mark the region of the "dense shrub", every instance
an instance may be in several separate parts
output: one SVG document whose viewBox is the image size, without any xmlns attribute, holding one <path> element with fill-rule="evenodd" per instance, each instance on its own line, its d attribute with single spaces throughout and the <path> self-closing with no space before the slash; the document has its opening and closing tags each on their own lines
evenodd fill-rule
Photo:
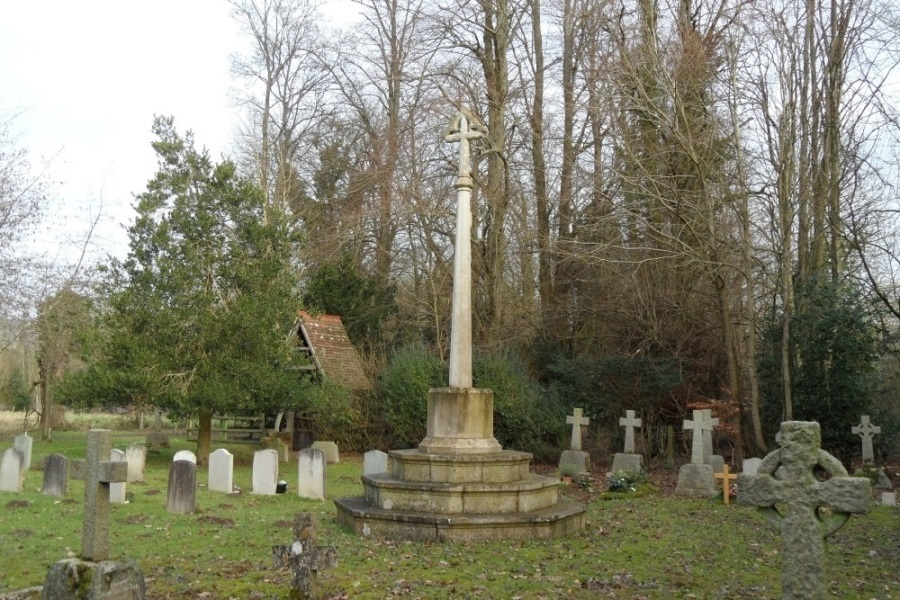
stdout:
<svg viewBox="0 0 900 600">
<path fill-rule="evenodd" d="M 350 451 L 367 451 L 367 423 L 364 409 L 365 397 L 340 386 L 326 382 L 304 387 L 304 414 L 309 417 L 312 423 L 316 439 L 335 440 L 340 448 Z"/>
<path fill-rule="evenodd" d="M 398 447 L 411 447 L 418 444 L 426 435 L 427 393 L 430 388 L 447 386 L 445 369 L 440 359 L 428 350 L 420 346 L 406 346 L 393 355 L 378 382 L 376 393 L 384 408 L 385 419 L 394 443 Z"/>
</svg>

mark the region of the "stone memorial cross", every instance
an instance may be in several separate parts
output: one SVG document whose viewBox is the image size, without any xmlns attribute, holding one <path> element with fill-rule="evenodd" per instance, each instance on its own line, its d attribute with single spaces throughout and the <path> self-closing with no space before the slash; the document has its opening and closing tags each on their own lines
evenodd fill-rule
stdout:
<svg viewBox="0 0 900 600">
<path fill-rule="evenodd" d="M 724 464 L 722 473 L 714 473 L 714 478 L 722 480 L 723 487 L 723 500 L 726 505 L 730 504 L 731 489 L 731 482 L 737 479 L 737 475 L 729 472 L 728 464 Z"/>
<path fill-rule="evenodd" d="M 619 419 L 619 425 L 625 427 L 626 434 L 625 437 L 624 452 L 632 455 L 635 451 L 635 441 L 634 428 L 641 428 L 641 418 L 635 418 L 635 410 L 626 410 L 626 417 Z"/>
<path fill-rule="evenodd" d="M 715 424 L 713 420 L 707 419 L 704 411 L 700 410 L 693 410 L 693 420 L 685 420 L 683 423 L 683 429 L 688 430 L 692 430 L 692 445 L 691 464 L 704 464 L 705 460 L 705 451 L 704 432 L 709 431 L 711 432 Z"/>
<path fill-rule="evenodd" d="M 127 463 L 123 461 L 107 461 L 111 450 L 111 430 L 91 429 L 87 436 L 87 452 L 82 475 L 85 481 L 84 508 L 82 535 L 82 558 L 89 561 L 101 561 L 108 559 L 109 547 L 110 489 L 112 483 L 124 483 L 127 479 Z"/>
<path fill-rule="evenodd" d="M 765 457 L 756 475 L 741 475 L 738 482 L 740 493 L 737 500 L 741 504 L 759 507 L 768 520 L 780 530 L 782 537 L 782 598 L 818 600 L 827 597 L 824 570 L 825 539 L 846 523 L 852 513 L 862 514 L 869 511 L 871 502 L 871 483 L 867 478 L 849 477 L 841 462 L 821 448 L 820 424 L 813 422 L 788 421 L 781 424 L 782 446 Z M 823 468 L 831 477 L 826 481 L 819 481 L 813 473 L 816 466 Z M 773 475 L 780 465 L 785 467 L 784 479 L 775 479 Z M 776 508 L 776 504 L 784 506 L 784 515 Z M 826 509 L 830 514 L 824 515 L 821 509 Z"/>
<path fill-rule="evenodd" d="M 314 515 L 310 513 L 297 513 L 293 522 L 294 543 L 288 546 L 284 545 L 273 546 L 273 561 L 276 568 L 290 567 L 292 571 L 291 591 L 290 598 L 306 600 L 318 597 L 316 591 L 318 571 L 337 566 L 337 554 L 334 546 L 316 546 L 316 523 Z"/>
<path fill-rule="evenodd" d="M 474 184 L 471 174 L 471 160 L 470 143 L 484 136 L 487 132 L 474 116 L 461 109 L 445 132 L 444 138 L 446 142 L 460 142 L 460 150 L 458 176 L 456 184 L 457 194 L 457 225 L 455 241 L 449 375 L 449 384 L 451 388 L 472 388 L 472 344 L 471 307 L 471 229 L 472 225 L 471 202 L 471 194 Z"/>
<path fill-rule="evenodd" d="M 569 449 L 579 451 L 582 449 L 581 426 L 588 426 L 590 419 L 583 416 L 583 408 L 575 408 L 573 411 L 573 415 L 566 417 L 566 423 L 572 425 L 571 444 Z"/>
<path fill-rule="evenodd" d="M 872 439 L 874 435 L 881 433 L 881 428 L 871 423 L 868 414 L 861 416 L 861 424 L 857 426 L 852 427 L 852 433 L 860 436 L 862 440 L 862 457 L 864 463 L 870 463 L 874 462 L 874 458 L 873 443 Z"/>
</svg>

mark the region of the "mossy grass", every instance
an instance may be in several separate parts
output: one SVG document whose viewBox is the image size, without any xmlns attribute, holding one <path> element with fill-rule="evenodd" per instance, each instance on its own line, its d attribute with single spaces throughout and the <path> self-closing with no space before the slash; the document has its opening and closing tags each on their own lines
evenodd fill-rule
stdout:
<svg viewBox="0 0 900 600">
<path fill-rule="evenodd" d="M 587 505 L 586 525 L 581 532 L 563 539 L 484 543 L 420 543 L 362 539 L 336 526 L 334 504 L 301 499 L 296 494 L 296 462 L 280 465 L 280 477 L 289 482 L 288 494 L 262 497 L 249 494 L 252 445 L 227 445 L 235 455 L 235 482 L 244 492 L 230 497 L 199 488 L 195 515 L 170 515 L 165 510 L 168 464 L 177 449 L 194 449 L 194 443 L 174 435 L 171 447 L 148 455 L 145 484 L 128 484 L 135 501 L 112 507 L 110 543 L 112 558 L 134 558 L 145 572 L 149 598 L 211 598 L 288 598 L 290 574 L 272 567 L 271 546 L 291 541 L 290 521 L 296 512 L 308 511 L 318 515 L 320 542 L 337 545 L 339 566 L 319 574 L 320 597 L 383 598 L 403 595 L 413 598 L 597 598 L 778 598 L 781 560 L 779 538 L 755 509 L 708 500 L 683 499 L 659 492 L 616 494 L 613 502 L 601 495 Z M 42 473 L 35 468 L 27 474 L 23 494 L 0 493 L 0 593 L 41 584 L 51 563 L 80 551 L 83 482 L 71 481 L 66 499 L 40 495 Z M 900 510 L 878 506 L 868 515 L 854 518 L 828 541 L 829 588 L 837 598 L 900 598 L 899 546 Z M 361 495 L 361 457 L 342 455 L 342 463 L 327 468 L 327 497 Z M 71 458 L 84 457 L 85 435 L 81 432 L 60 432 L 51 444 L 35 439 L 33 466 L 40 465 L 43 457 L 57 451 Z M 121 448 L 144 439 L 138 432 L 116 432 L 112 445 Z M 198 483 L 206 484 L 206 469 L 200 468 Z M 575 493 L 574 485 L 561 493 Z"/>
</svg>

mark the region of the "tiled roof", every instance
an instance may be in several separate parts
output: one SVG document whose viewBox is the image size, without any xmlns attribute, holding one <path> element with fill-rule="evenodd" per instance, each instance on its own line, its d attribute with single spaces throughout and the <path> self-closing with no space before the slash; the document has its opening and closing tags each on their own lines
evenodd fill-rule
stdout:
<svg viewBox="0 0 900 600">
<path fill-rule="evenodd" d="M 304 338 L 309 342 L 317 365 L 326 379 L 352 390 L 370 390 L 372 386 L 363 369 L 355 348 L 350 341 L 340 317 L 333 315 L 320 315 L 315 318 L 305 311 L 299 311 L 300 323 Z"/>
</svg>

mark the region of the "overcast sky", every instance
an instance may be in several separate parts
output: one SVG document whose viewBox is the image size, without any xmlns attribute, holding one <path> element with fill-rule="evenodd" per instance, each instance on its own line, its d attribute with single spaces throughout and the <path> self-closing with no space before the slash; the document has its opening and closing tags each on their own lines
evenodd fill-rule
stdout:
<svg viewBox="0 0 900 600">
<path fill-rule="evenodd" d="M 141 192 L 156 170 L 150 130 L 154 115 L 173 115 L 178 131 L 193 130 L 197 144 L 208 148 L 216 160 L 229 150 L 238 114 L 231 99 L 230 54 L 244 50 L 249 42 L 240 35 L 226 0 L 160 0 L 146 1 L 98 0 L 32 0 L 6 3 L 0 23 L 0 115 L 21 110 L 13 125 L 35 166 L 49 159 L 54 201 L 42 247 L 57 253 L 56 243 L 62 241 L 64 255 L 72 253 L 65 240 L 82 236 L 91 218 L 102 207 L 103 222 L 94 238 L 96 254 L 109 252 L 122 256 L 127 252 L 127 237 L 121 225 L 131 222 L 133 194 Z M 338 13 L 355 13 L 353 5 L 344 2 L 331 10 Z"/>
</svg>

